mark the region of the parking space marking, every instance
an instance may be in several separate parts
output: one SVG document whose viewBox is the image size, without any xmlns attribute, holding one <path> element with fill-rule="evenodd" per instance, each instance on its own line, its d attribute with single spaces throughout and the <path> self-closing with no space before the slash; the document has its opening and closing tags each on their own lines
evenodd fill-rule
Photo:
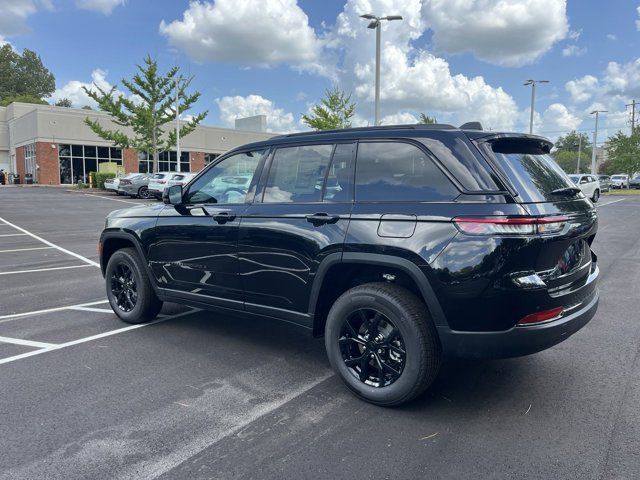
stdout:
<svg viewBox="0 0 640 480">
<path fill-rule="evenodd" d="M 70 305 L 39 310 L 35 311 L 4 315 L 5 316 L 0 316 L 0 323 L 5 323 L 21 317 L 32 316 L 62 311 L 71 309 L 73 307 L 82 307 L 87 306 L 98 305 L 108 303 L 108 300 L 101 300 L 99 301 L 89 302 L 80 304 Z"/>
<path fill-rule="evenodd" d="M 26 236 L 26 234 L 25 233 L 22 233 L 18 234 L 0 234 L 0 237 L 9 237 L 22 236 Z"/>
<path fill-rule="evenodd" d="M 109 331 L 75 340 L 60 344 L 49 344 L 50 346 L 10 357 L 0 359 L 0 365 L 14 362 L 25 358 L 66 348 L 72 346 L 92 341 L 125 332 L 175 319 L 189 315 L 201 311 L 198 309 L 190 309 L 189 311 L 183 312 L 177 314 L 164 317 L 151 322 L 139 324 L 131 325 L 122 328 Z"/>
<path fill-rule="evenodd" d="M 16 225 L 0 217 L 0 221 L 10 226 L 26 235 L 30 236 L 35 239 L 62 252 L 77 258 L 81 260 L 86 263 L 95 267 L 100 267 L 100 264 L 83 256 L 52 243 L 47 240 L 32 233 L 23 228 Z"/>
<path fill-rule="evenodd" d="M 0 343 L 9 343 L 13 344 L 26 346 L 40 348 L 50 348 L 55 346 L 55 344 L 40 342 L 21 339 L 0 336 Z"/>
<path fill-rule="evenodd" d="M 77 307 L 69 307 L 68 310 L 80 311 L 84 311 L 102 313 L 114 313 L 112 309 L 102 309 L 98 308 L 86 307 L 79 306 Z"/>
<path fill-rule="evenodd" d="M 84 194 L 82 195 L 89 196 L 90 196 L 107 200 L 115 201 L 132 204 L 137 205 L 142 205 L 145 203 L 131 201 L 114 198 L 107 197 L 99 195 L 91 194 Z"/>
<path fill-rule="evenodd" d="M 40 250 L 49 249 L 53 249 L 53 247 L 49 246 L 46 247 L 38 247 L 26 248 L 16 249 L 0 250 L 0 253 L 23 252 L 27 251 Z"/>
<path fill-rule="evenodd" d="M 37 269 L 24 270 L 16 271 L 4 272 L 0 272 L 0 276 L 5 275 L 21 274 L 28 273 L 61 270 L 68 269 L 83 268 L 93 266 L 91 265 L 74 265 L 70 266 L 56 267 Z"/>
<path fill-rule="evenodd" d="M 601 207 L 609 205 L 626 200 L 627 200 L 627 198 L 623 198 L 621 199 L 620 199 L 609 202 L 602 204 L 596 205 L 596 207 Z"/>
</svg>

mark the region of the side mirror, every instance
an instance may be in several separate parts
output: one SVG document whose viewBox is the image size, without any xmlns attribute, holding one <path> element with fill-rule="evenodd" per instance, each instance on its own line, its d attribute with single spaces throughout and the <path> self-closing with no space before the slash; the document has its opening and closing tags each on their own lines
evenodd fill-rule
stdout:
<svg viewBox="0 0 640 480">
<path fill-rule="evenodd" d="M 163 192 L 163 200 L 165 204 L 177 205 L 181 205 L 183 202 L 183 193 L 181 185 L 172 185 Z"/>
</svg>

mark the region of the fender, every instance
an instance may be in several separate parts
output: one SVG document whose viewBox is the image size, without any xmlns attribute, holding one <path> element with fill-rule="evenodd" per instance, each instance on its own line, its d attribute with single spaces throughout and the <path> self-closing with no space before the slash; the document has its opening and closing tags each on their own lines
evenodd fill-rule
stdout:
<svg viewBox="0 0 640 480">
<path fill-rule="evenodd" d="M 155 292 L 159 297 L 163 297 L 162 290 L 157 284 L 141 245 L 140 240 L 137 236 L 129 232 L 121 230 L 115 230 L 113 231 L 107 231 L 103 232 L 100 238 L 104 249 L 105 243 L 110 239 L 123 239 L 131 242 L 142 260 L 153 288 Z M 103 277 L 105 275 L 106 265 L 103 260 L 103 256 L 101 253 L 100 260 L 101 269 Z"/>
<path fill-rule="evenodd" d="M 433 319 L 436 326 L 448 326 L 445 315 L 434 291 L 429 281 L 422 270 L 415 264 L 409 260 L 399 257 L 381 254 L 348 252 L 330 254 L 322 261 L 317 270 L 310 295 L 309 312 L 312 316 L 315 311 L 321 287 L 325 276 L 330 267 L 339 263 L 356 263 L 383 266 L 401 270 L 412 278 L 418 287 Z"/>
</svg>

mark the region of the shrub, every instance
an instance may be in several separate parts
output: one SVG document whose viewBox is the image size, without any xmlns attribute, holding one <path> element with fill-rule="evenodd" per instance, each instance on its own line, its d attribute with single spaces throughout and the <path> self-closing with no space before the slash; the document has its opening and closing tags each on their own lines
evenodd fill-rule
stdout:
<svg viewBox="0 0 640 480">
<path fill-rule="evenodd" d="M 93 178 L 93 184 L 94 188 L 103 189 L 104 189 L 104 184 L 105 180 L 111 178 L 115 178 L 115 173 L 107 173 L 95 172 L 91 172 L 91 174 Z"/>
</svg>

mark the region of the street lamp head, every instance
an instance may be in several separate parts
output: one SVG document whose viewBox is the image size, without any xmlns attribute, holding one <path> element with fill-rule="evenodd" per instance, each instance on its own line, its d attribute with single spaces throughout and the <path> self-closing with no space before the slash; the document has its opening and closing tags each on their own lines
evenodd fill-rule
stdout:
<svg viewBox="0 0 640 480">
<path fill-rule="evenodd" d="M 372 20 L 376 20 L 378 19 L 375 15 L 371 14 L 362 14 L 364 15 L 360 15 L 360 17 L 365 19 Z"/>
<path fill-rule="evenodd" d="M 608 111 L 604 110 L 595 110 L 589 113 L 592 115 L 592 114 L 603 113 L 608 113 Z"/>
<path fill-rule="evenodd" d="M 373 20 L 368 26 L 367 28 L 371 29 L 375 29 L 380 25 L 380 21 L 378 20 Z"/>
<path fill-rule="evenodd" d="M 382 20 L 394 21 L 395 20 L 402 20 L 403 18 L 402 16 L 398 15 L 388 15 L 390 16 L 383 17 Z"/>
</svg>

